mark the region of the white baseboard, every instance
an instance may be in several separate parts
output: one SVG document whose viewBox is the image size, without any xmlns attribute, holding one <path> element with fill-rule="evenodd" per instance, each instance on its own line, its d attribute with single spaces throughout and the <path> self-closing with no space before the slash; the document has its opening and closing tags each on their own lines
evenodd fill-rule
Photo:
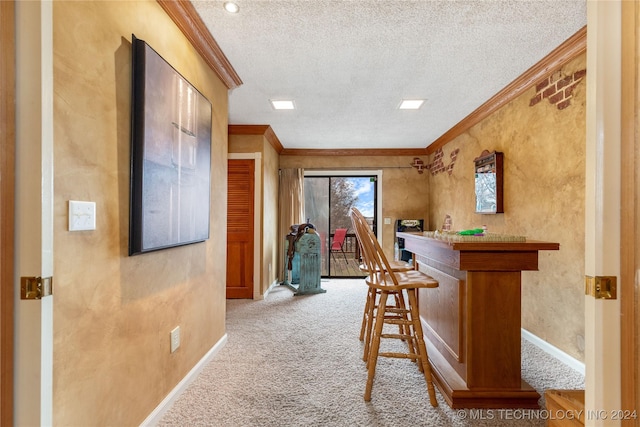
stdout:
<svg viewBox="0 0 640 427">
<path fill-rule="evenodd" d="M 585 376 L 585 364 L 576 359 L 554 346 L 528 331 L 524 329 L 521 329 L 521 336 L 525 339 L 538 347 L 542 350 L 559 360 L 566 365 Z"/>
<path fill-rule="evenodd" d="M 223 348 L 226 343 L 228 338 L 226 333 L 205 355 L 189 372 L 174 388 L 141 424 L 141 427 L 150 427 L 158 424 L 167 410 L 171 407 L 174 402 L 186 389 L 190 383 L 194 380 L 209 361 Z"/>
<path fill-rule="evenodd" d="M 273 288 L 279 284 L 278 280 L 277 279 L 273 281 L 262 297 L 262 299 L 266 298 L 267 296 Z"/>
</svg>

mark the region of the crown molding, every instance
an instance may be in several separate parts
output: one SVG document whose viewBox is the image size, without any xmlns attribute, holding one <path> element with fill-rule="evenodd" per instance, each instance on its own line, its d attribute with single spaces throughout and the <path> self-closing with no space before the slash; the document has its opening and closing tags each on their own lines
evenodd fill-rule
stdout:
<svg viewBox="0 0 640 427">
<path fill-rule="evenodd" d="M 243 83 L 200 17 L 191 2 L 187 0 L 156 0 L 160 5 L 187 38 L 209 66 L 219 77 L 229 90 L 239 87 Z"/>
<path fill-rule="evenodd" d="M 270 125 L 237 125 L 229 124 L 228 129 L 228 135 L 259 135 L 264 136 L 276 151 L 280 155 L 303 156 L 418 156 L 427 154 L 427 150 L 422 148 L 418 149 L 286 149 L 284 148 Z"/>
<path fill-rule="evenodd" d="M 284 149 L 281 143 L 273 130 L 270 125 L 228 125 L 228 135 L 260 135 L 265 137 L 270 144 L 276 151 L 280 155 Z"/>
<path fill-rule="evenodd" d="M 586 41 L 587 27 L 585 26 L 562 44 L 495 95 L 433 142 L 426 148 L 427 154 L 431 154 L 468 130 L 523 93 L 542 79 L 548 76 L 579 55 L 586 51 Z"/>
</svg>

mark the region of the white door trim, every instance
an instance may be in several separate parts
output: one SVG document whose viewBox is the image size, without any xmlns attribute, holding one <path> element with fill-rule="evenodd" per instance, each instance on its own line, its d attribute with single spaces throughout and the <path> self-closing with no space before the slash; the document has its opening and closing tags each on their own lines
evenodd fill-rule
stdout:
<svg viewBox="0 0 640 427">
<path fill-rule="evenodd" d="M 47 296 L 40 300 L 20 300 L 20 276 L 53 277 L 53 205 L 54 201 L 53 180 L 54 161 L 53 156 L 54 139 L 53 112 L 54 83 L 53 78 L 53 1 L 17 1 L 16 6 L 16 234 L 15 324 L 14 425 L 53 425 L 53 296 Z"/>
<path fill-rule="evenodd" d="M 587 83 L 585 221 L 585 276 L 620 276 L 621 133 L 621 1 L 587 1 L 588 30 L 587 37 Z M 614 411 L 621 410 L 620 343 L 620 299 L 604 300 L 585 295 L 585 413 L 604 416 L 585 416 L 585 426 L 619 426 L 621 421 L 613 419 Z"/>
</svg>

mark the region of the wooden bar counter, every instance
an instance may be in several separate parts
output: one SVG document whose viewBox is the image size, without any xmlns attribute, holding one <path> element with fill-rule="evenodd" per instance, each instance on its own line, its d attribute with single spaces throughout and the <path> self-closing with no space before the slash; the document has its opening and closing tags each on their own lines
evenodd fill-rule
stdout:
<svg viewBox="0 0 640 427">
<path fill-rule="evenodd" d="M 539 394 L 521 378 L 521 270 L 538 270 L 538 250 L 559 250 L 559 243 L 526 240 L 522 242 L 450 242 L 427 237 L 420 233 L 400 233 L 396 235 L 404 240 L 404 248 L 413 253 L 417 268 L 439 281 L 439 288 L 420 290 L 418 303 L 434 379 L 443 396 L 452 408 L 538 408 Z"/>
</svg>

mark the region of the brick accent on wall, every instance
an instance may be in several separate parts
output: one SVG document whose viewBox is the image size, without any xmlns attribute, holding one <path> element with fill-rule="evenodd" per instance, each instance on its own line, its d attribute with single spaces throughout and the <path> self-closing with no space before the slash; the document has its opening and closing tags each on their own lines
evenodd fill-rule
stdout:
<svg viewBox="0 0 640 427">
<path fill-rule="evenodd" d="M 442 148 L 440 148 L 434 152 L 433 162 L 429 163 L 426 167 L 430 171 L 433 176 L 446 171 L 451 176 L 456 160 L 459 149 L 456 149 L 451 152 L 450 157 L 451 160 L 449 164 L 445 166 L 443 159 L 444 159 L 444 154 Z"/>
<path fill-rule="evenodd" d="M 530 107 L 538 104 L 542 99 L 546 99 L 560 110 L 567 108 L 570 104 L 574 88 L 582 81 L 586 74 L 586 68 L 575 72 L 571 75 L 563 76 L 562 71 L 557 71 L 547 78 L 540 82 L 536 86 L 536 95 L 530 101 Z"/>
</svg>

